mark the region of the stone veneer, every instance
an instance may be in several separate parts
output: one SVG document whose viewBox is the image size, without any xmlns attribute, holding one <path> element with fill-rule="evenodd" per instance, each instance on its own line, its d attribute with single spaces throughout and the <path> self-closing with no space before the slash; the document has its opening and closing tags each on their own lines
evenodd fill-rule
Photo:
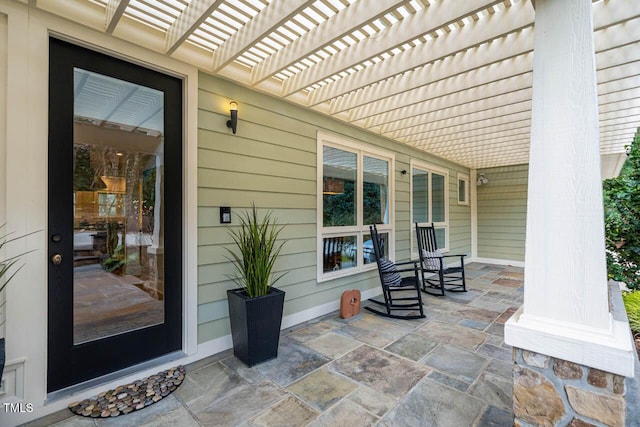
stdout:
<svg viewBox="0 0 640 427">
<path fill-rule="evenodd" d="M 625 377 L 548 356 L 514 348 L 513 352 L 515 364 L 513 371 L 514 388 L 513 392 L 514 426 L 522 427 L 531 426 L 569 426 L 576 427 L 599 426 L 625 426 Z"/>
</svg>

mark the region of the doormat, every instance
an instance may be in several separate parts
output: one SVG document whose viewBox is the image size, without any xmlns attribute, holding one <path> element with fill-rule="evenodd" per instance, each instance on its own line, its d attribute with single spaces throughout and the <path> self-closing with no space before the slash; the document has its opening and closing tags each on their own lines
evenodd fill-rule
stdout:
<svg viewBox="0 0 640 427">
<path fill-rule="evenodd" d="M 145 408 L 161 400 L 177 389 L 184 379 L 186 372 L 184 366 L 178 366 L 126 385 L 122 385 L 115 388 L 79 402 L 72 403 L 67 407 L 75 414 L 86 417 L 97 418 L 115 417 Z"/>
</svg>

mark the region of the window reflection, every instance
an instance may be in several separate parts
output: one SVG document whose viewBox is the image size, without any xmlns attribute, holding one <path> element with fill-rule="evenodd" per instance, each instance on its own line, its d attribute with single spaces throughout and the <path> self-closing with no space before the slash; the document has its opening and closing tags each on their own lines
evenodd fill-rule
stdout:
<svg viewBox="0 0 640 427">
<path fill-rule="evenodd" d="M 336 226 L 351 226 L 356 224 L 356 200 L 357 192 L 356 188 L 357 166 L 357 154 L 326 146 L 323 149 L 323 224 L 325 227 Z"/>
<path fill-rule="evenodd" d="M 389 209 L 388 202 L 389 197 L 388 190 L 388 173 L 389 166 L 388 161 L 364 156 L 363 161 L 363 171 L 364 175 L 363 188 L 363 224 L 388 224 L 389 220 L 388 209 Z"/>
<path fill-rule="evenodd" d="M 338 271 L 356 267 L 357 265 L 357 240 L 356 236 L 341 236 L 337 237 L 327 237 L 323 239 L 323 272 L 327 272 Z"/>
</svg>

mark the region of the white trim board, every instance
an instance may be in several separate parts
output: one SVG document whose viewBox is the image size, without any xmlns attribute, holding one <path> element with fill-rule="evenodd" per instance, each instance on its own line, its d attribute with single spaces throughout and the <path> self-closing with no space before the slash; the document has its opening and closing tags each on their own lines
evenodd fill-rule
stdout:
<svg viewBox="0 0 640 427">
<path fill-rule="evenodd" d="M 611 327 L 609 331 L 602 331 L 536 317 L 523 315 L 522 307 L 505 323 L 504 337 L 505 343 L 511 346 L 527 350 L 624 376 L 633 378 L 635 358 L 631 335 L 627 322 L 611 319 Z"/>
<path fill-rule="evenodd" d="M 480 257 L 470 258 L 469 262 L 486 263 L 484 264 L 500 265 L 507 266 L 520 267 L 524 268 L 525 266 L 524 261 L 518 261 L 501 259 L 485 258 Z"/>
</svg>

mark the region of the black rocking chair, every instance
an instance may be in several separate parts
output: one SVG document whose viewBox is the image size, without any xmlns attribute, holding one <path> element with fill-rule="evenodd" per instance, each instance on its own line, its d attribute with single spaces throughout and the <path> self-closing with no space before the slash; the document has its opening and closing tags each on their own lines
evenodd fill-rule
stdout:
<svg viewBox="0 0 640 427">
<path fill-rule="evenodd" d="M 430 226 L 420 226 L 416 223 L 416 228 L 419 258 L 421 266 L 422 282 L 422 290 L 430 295 L 445 296 L 445 290 L 455 292 L 466 292 L 466 285 L 464 267 L 464 257 L 467 255 L 443 255 L 438 248 L 436 239 L 435 228 L 433 224 Z M 446 265 L 445 259 L 449 257 L 459 257 L 460 261 L 460 267 L 451 267 Z M 430 273 L 435 274 L 435 277 L 425 277 L 425 273 Z M 429 291 L 431 289 L 438 290 L 438 292 Z"/>
<path fill-rule="evenodd" d="M 399 263 L 395 263 L 385 258 L 383 248 L 375 224 L 370 229 L 374 252 L 382 286 L 384 301 L 370 299 L 371 302 L 385 307 L 385 311 L 377 310 L 369 306 L 364 308 L 376 314 L 387 317 L 401 319 L 414 319 L 425 318 L 421 297 L 419 273 L 420 269 L 418 261 L 414 261 Z M 398 291 L 411 292 L 415 292 L 414 296 L 403 296 L 393 297 Z M 412 268 L 397 269 L 398 265 L 412 265 Z M 403 315 L 393 313 L 398 311 L 410 311 L 410 313 Z M 411 272 L 412 274 L 404 277 L 399 273 Z M 411 314 L 417 310 L 420 314 Z"/>
</svg>

